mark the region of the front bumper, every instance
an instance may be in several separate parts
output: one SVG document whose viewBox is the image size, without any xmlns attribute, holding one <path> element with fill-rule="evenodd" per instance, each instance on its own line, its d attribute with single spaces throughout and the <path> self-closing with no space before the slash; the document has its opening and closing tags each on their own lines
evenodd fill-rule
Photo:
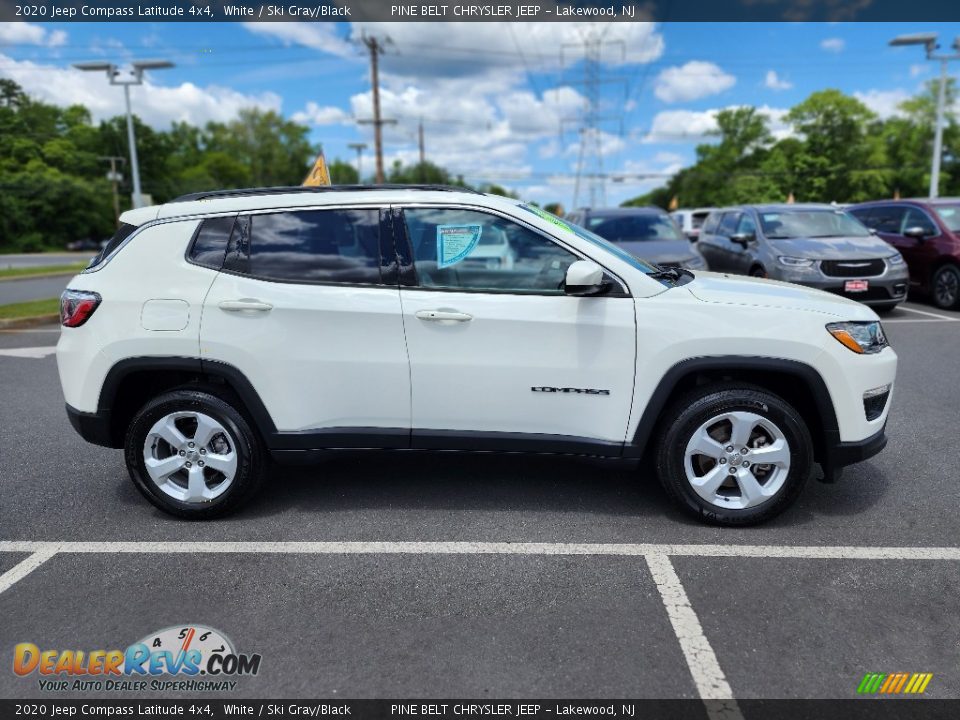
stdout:
<svg viewBox="0 0 960 720">
<path fill-rule="evenodd" d="M 771 274 L 772 278 L 790 282 L 825 291 L 869 305 L 897 303 L 906 299 L 909 281 L 909 274 L 905 266 L 886 267 L 883 273 L 875 276 L 853 277 L 828 276 L 818 269 L 803 272 L 779 267 L 776 274 Z M 865 291 L 849 292 L 845 290 L 846 282 L 852 280 L 866 280 L 869 288 Z"/>
<path fill-rule="evenodd" d="M 845 467 L 864 461 L 880 453 L 887 445 L 885 423 L 883 428 L 873 435 L 863 440 L 848 442 L 843 442 L 837 437 L 827 439 L 824 456 L 820 460 L 825 482 L 832 482 L 839 478 L 841 470 Z"/>
<path fill-rule="evenodd" d="M 109 411 L 102 411 L 91 413 L 80 411 L 66 403 L 66 413 L 71 424 L 81 437 L 89 443 L 111 448 L 123 447 L 112 436 L 111 420 Z"/>
</svg>

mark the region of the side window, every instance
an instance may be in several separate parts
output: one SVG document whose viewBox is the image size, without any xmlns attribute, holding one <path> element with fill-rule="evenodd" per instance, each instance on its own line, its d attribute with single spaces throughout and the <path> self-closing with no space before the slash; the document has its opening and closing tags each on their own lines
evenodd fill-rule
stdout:
<svg viewBox="0 0 960 720">
<path fill-rule="evenodd" d="M 303 283 L 377 284 L 381 282 L 379 241 L 380 231 L 379 209 L 332 209 L 323 210 L 290 211 L 246 216 L 237 222 L 230 242 L 231 252 L 227 262 L 230 269 L 268 280 Z"/>
<path fill-rule="evenodd" d="M 714 234 L 717 229 L 721 215 L 720 213 L 710 213 L 703 223 L 701 232 L 705 235 Z"/>
<path fill-rule="evenodd" d="M 725 213 L 716 234 L 726 237 L 729 237 L 736 233 L 736 229 L 742 214 L 735 212 Z"/>
<path fill-rule="evenodd" d="M 756 235 L 757 231 L 757 227 L 754 218 L 748 213 L 741 214 L 742 215 L 736 231 L 739 234 L 745 234 Z"/>
<path fill-rule="evenodd" d="M 104 260 L 138 228 L 138 226 L 124 223 L 122 222 L 107 244 L 94 258 L 88 265 L 88 269 L 96 267 L 101 264 Z"/>
<path fill-rule="evenodd" d="M 871 216 L 871 224 L 878 232 L 892 234 L 900 234 L 902 228 L 902 224 L 906 213 L 906 208 L 901 206 L 883 206 L 873 209 Z"/>
<path fill-rule="evenodd" d="M 469 210 L 411 208 L 404 211 L 405 222 L 420 286 L 428 288 L 459 289 L 517 293 L 562 294 L 562 286 L 568 266 L 579 258 L 548 238 L 515 223 L 499 217 Z"/>
<path fill-rule="evenodd" d="M 195 234 L 189 253 L 189 258 L 193 263 L 219 271 L 223 266 L 228 244 L 235 221 L 235 216 L 224 217 L 208 218 L 201 222 Z"/>
<path fill-rule="evenodd" d="M 876 227 L 876 215 L 878 208 L 871 207 L 869 208 L 854 209 L 848 211 L 859 221 L 868 228 L 872 229 Z"/>
<path fill-rule="evenodd" d="M 903 234 L 906 229 L 918 227 L 923 228 L 925 234 L 930 236 L 938 234 L 938 229 L 931 219 L 922 211 L 915 208 L 909 208 L 906 213 L 903 222 L 902 227 L 899 233 Z"/>
</svg>

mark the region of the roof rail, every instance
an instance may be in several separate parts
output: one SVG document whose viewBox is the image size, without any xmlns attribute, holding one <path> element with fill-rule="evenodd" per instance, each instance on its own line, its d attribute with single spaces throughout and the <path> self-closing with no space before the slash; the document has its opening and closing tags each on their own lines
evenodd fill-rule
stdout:
<svg viewBox="0 0 960 720">
<path fill-rule="evenodd" d="M 281 186 L 195 192 L 182 195 L 170 201 L 171 203 L 234 197 L 299 193 L 352 192 L 382 190 L 407 190 L 430 191 L 461 192 L 482 195 L 483 193 L 470 188 L 437 184 L 391 184 L 369 185 L 353 184 L 355 185 L 301 186 Z"/>
</svg>

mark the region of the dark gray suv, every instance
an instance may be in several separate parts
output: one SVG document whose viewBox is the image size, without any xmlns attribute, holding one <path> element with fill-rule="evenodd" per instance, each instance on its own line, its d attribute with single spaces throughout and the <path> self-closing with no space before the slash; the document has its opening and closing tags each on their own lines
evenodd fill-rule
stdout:
<svg viewBox="0 0 960 720">
<path fill-rule="evenodd" d="M 764 277 L 796 283 L 824 290 L 866 303 L 881 311 L 892 309 L 906 298 L 908 274 L 903 258 L 895 248 L 876 236 L 850 214 L 837 206 L 814 204 L 778 204 L 733 207 L 714 211 L 703 225 L 698 245 L 711 270 Z"/>
</svg>

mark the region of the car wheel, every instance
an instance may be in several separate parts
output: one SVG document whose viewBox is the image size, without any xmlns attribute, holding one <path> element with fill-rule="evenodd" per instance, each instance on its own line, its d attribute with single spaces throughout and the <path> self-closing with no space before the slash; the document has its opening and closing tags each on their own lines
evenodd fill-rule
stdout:
<svg viewBox="0 0 960 720">
<path fill-rule="evenodd" d="M 960 306 L 960 268 L 954 265 L 944 265 L 935 272 L 932 281 L 932 298 L 935 305 L 941 309 L 954 309 Z"/>
<path fill-rule="evenodd" d="M 718 525 L 739 526 L 760 523 L 778 515 L 796 499 L 811 474 L 813 459 L 812 441 L 804 421 L 794 408 L 781 398 L 755 386 L 726 384 L 703 387 L 679 399 L 665 416 L 670 419 L 660 433 L 657 451 L 657 470 L 660 481 L 674 500 L 700 520 Z"/>
<path fill-rule="evenodd" d="M 754 266 L 750 271 L 750 275 L 754 277 L 767 278 L 768 274 L 764 268 L 760 266 Z"/>
<path fill-rule="evenodd" d="M 151 400 L 134 417 L 125 438 L 125 459 L 130 476 L 137 488 L 151 503 L 168 513 L 187 519 L 207 519 L 231 513 L 253 496 L 262 483 L 265 472 L 264 454 L 259 438 L 239 411 L 219 397 L 197 390 L 175 390 Z"/>
</svg>

